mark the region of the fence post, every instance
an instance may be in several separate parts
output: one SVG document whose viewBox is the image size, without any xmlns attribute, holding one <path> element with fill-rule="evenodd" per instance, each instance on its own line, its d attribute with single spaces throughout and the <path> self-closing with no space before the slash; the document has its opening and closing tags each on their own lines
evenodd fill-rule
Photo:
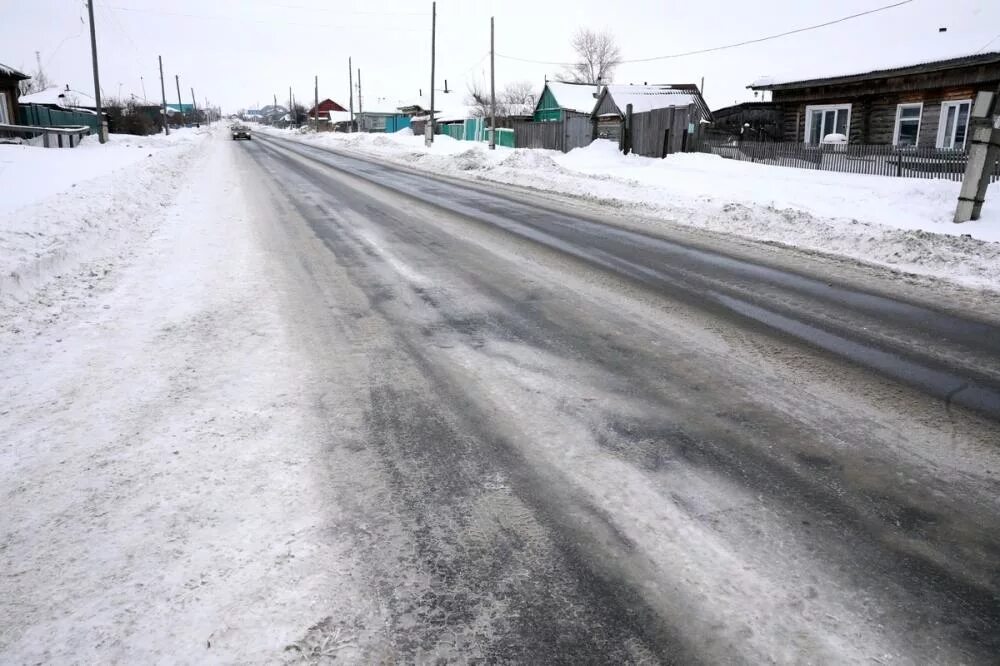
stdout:
<svg viewBox="0 0 1000 666">
<path fill-rule="evenodd" d="M 623 132 L 624 144 L 624 149 L 623 151 L 626 155 L 630 153 L 632 149 L 632 132 L 633 110 L 632 104 L 627 104 L 626 108 L 625 123 L 625 127 Z"/>
<path fill-rule="evenodd" d="M 896 177 L 902 177 L 902 152 L 894 149 L 893 151 L 895 155 L 896 159 Z"/>
</svg>

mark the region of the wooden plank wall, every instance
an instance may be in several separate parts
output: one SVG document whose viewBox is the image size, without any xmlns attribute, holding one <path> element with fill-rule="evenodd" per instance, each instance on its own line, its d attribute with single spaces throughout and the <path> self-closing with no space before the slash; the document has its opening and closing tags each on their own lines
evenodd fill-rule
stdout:
<svg viewBox="0 0 1000 666">
<path fill-rule="evenodd" d="M 685 141 L 691 141 L 693 137 L 685 137 L 689 124 L 698 114 L 693 104 L 687 107 L 677 107 L 650 111 L 633 115 L 631 136 L 632 152 L 644 156 L 660 158 L 672 153 L 681 152 L 685 149 Z"/>
</svg>

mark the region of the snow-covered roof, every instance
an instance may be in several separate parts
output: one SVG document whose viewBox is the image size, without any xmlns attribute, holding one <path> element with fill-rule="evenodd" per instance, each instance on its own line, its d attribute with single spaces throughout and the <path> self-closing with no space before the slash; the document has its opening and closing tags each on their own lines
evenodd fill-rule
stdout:
<svg viewBox="0 0 1000 666">
<path fill-rule="evenodd" d="M 697 97 L 688 91 L 664 85 L 645 85 L 609 84 L 606 88 L 618 108 L 624 110 L 628 104 L 632 105 L 633 113 L 640 113 L 660 109 L 674 107 L 684 107 L 698 103 Z"/>
<path fill-rule="evenodd" d="M 0 76 L 15 78 L 26 79 L 32 78 L 31 77 L 17 70 L 12 67 L 0 63 Z"/>
<path fill-rule="evenodd" d="M 977 53 L 969 54 L 966 47 L 965 51 L 947 51 L 935 58 L 894 57 L 890 56 L 882 59 L 870 69 L 855 70 L 836 69 L 824 71 L 791 71 L 783 75 L 758 77 L 748 87 L 754 89 L 767 89 L 778 86 L 795 86 L 801 84 L 812 84 L 820 81 L 830 83 L 840 79 L 859 80 L 880 78 L 907 74 L 910 69 L 925 71 L 943 70 L 972 65 L 1000 62 L 1000 52 Z"/>
<path fill-rule="evenodd" d="M 350 122 L 352 114 L 348 111 L 329 111 L 328 114 L 330 122 L 335 123 L 346 122 Z"/>
<path fill-rule="evenodd" d="M 556 100 L 560 108 L 587 114 L 592 112 L 597 101 L 595 94 L 600 92 L 601 88 L 594 84 L 581 84 L 553 81 L 549 81 L 546 85 Z"/>
<path fill-rule="evenodd" d="M 473 117 L 473 108 L 465 106 L 461 106 L 443 110 L 435 113 L 435 122 L 456 122 L 465 120 Z"/>
<path fill-rule="evenodd" d="M 93 97 L 85 93 L 75 90 L 63 88 L 56 86 L 34 93 L 22 96 L 18 100 L 20 104 L 33 104 L 66 107 L 95 107 L 96 103 Z"/>
</svg>

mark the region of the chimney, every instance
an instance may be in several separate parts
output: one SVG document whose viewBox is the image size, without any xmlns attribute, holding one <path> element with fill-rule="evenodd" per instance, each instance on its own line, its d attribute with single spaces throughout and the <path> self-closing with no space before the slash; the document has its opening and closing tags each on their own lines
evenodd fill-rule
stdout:
<svg viewBox="0 0 1000 666">
<path fill-rule="evenodd" d="M 65 92 L 70 92 L 70 88 L 68 84 L 67 85 L 66 83 Z"/>
</svg>

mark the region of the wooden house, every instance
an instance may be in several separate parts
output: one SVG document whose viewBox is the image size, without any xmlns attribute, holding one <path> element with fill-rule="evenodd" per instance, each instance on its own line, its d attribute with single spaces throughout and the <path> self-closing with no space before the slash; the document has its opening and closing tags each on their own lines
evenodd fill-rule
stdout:
<svg viewBox="0 0 1000 666">
<path fill-rule="evenodd" d="M 13 68 L 0 63 L 0 124 L 16 124 L 18 116 L 19 82 L 31 78 Z"/>
<path fill-rule="evenodd" d="M 688 150 L 691 140 L 700 133 L 702 125 L 712 120 L 711 112 L 695 84 L 626 85 L 609 83 L 602 91 L 592 115 L 595 137 L 618 141 L 621 149 L 652 157 L 664 157 L 669 154 Z M 632 111 L 631 130 L 624 136 L 629 106 Z"/>
<path fill-rule="evenodd" d="M 829 134 L 844 134 L 851 144 L 886 144 L 960 149 L 966 147 L 971 106 L 977 92 L 981 90 L 996 91 L 1000 82 L 1000 52 L 990 52 L 871 71 L 834 76 L 787 79 L 765 78 L 756 81 L 748 87 L 758 91 L 770 91 L 780 117 L 781 137 L 786 141 L 818 144 Z"/>
<path fill-rule="evenodd" d="M 547 81 L 534 109 L 533 118 L 534 122 L 560 122 L 575 117 L 582 117 L 589 118 L 594 109 L 598 97 L 602 89 L 600 85 L 591 84 L 551 81 Z"/>
<path fill-rule="evenodd" d="M 320 101 L 318 107 L 319 109 L 318 114 L 319 120 L 325 120 L 328 118 L 331 111 L 336 112 L 346 112 L 346 109 L 334 101 L 328 98 Z M 315 105 L 307 111 L 310 119 L 317 119 L 317 108 Z"/>
</svg>

